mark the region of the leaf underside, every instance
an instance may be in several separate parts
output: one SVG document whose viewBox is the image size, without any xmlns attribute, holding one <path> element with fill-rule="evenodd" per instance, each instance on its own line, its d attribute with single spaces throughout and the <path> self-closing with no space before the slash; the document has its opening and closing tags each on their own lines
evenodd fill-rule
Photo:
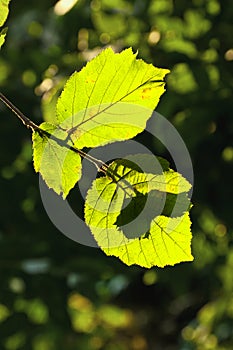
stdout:
<svg viewBox="0 0 233 350">
<path fill-rule="evenodd" d="M 57 102 L 55 124 L 42 123 L 39 130 L 33 131 L 33 153 L 35 170 L 40 173 L 48 186 L 65 198 L 80 178 L 82 174 L 80 151 L 85 147 L 95 147 L 132 138 L 145 129 L 146 124 L 164 91 L 164 78 L 169 70 L 157 68 L 138 59 L 131 49 L 127 49 L 116 55 L 109 47 L 90 62 L 79 72 L 75 72 L 68 80 L 62 93 Z M 101 249 L 108 255 L 114 255 L 128 265 L 137 264 L 144 267 L 172 265 L 180 262 L 193 260 L 190 246 L 191 240 L 190 221 L 188 212 L 191 206 L 188 195 L 191 185 L 182 175 L 170 169 L 167 161 L 158 157 L 156 165 L 152 168 L 152 161 L 141 154 L 129 158 L 112 162 L 104 176 L 95 180 L 88 192 L 84 208 L 85 220 Z"/>
<path fill-rule="evenodd" d="M 148 174 L 141 173 L 131 168 L 129 163 L 127 168 L 127 161 L 117 160 L 111 164 L 110 170 L 117 168 L 117 172 L 118 178 L 114 178 L 113 172 L 110 176 L 103 177 L 95 180 L 91 188 L 88 192 L 85 205 L 85 219 L 91 230 L 100 248 L 108 255 L 113 255 L 119 258 L 128 265 L 136 264 L 148 268 L 154 266 L 164 267 L 166 265 L 173 265 L 180 262 L 189 261 L 193 260 L 190 247 L 191 240 L 190 221 L 188 212 L 190 205 L 186 192 L 190 187 L 187 181 L 183 178 L 186 185 L 180 188 L 179 194 L 174 195 L 171 188 L 167 186 L 169 181 L 165 175 L 163 178 L 163 184 L 160 177 L 157 187 L 162 186 L 155 192 L 149 187 L 150 181 L 145 180 L 143 185 L 137 186 L 138 180 L 143 177 L 146 179 Z M 176 207 L 175 212 L 177 216 L 170 217 L 166 216 L 166 211 L 164 211 L 164 205 L 168 207 L 172 212 L 172 208 Z M 182 176 L 176 172 L 176 176 L 181 183 Z M 135 216 L 135 208 L 141 208 L 141 213 L 137 212 Z M 142 196 L 147 194 L 146 201 Z M 176 208 L 177 198 L 179 198 L 178 205 Z M 167 189 L 172 192 L 167 194 Z M 127 203 L 130 197 L 131 202 Z M 174 197 L 168 196 L 173 194 Z"/>
<path fill-rule="evenodd" d="M 39 172 L 45 181 L 48 187 L 53 189 L 57 194 L 61 195 L 65 198 L 81 176 L 81 158 L 79 154 L 64 146 L 67 135 L 65 132 L 53 125 L 48 123 L 43 123 L 39 126 L 41 130 L 48 132 L 48 137 L 46 134 L 35 131 L 33 133 L 33 148 L 34 152 L 33 155 L 35 172 Z M 61 141 L 59 144 L 56 138 Z M 49 137 L 50 133 L 53 137 Z"/>
<path fill-rule="evenodd" d="M 36 171 L 40 172 L 47 185 L 65 198 L 81 176 L 81 163 L 80 156 L 72 150 L 64 149 L 64 143 L 80 150 L 85 147 L 93 147 L 100 146 L 117 141 L 128 140 L 144 130 L 147 121 L 158 103 L 160 97 L 164 90 L 164 77 L 169 71 L 165 69 L 161 69 L 137 59 L 131 49 L 127 49 L 116 55 L 109 47 L 86 65 L 80 72 L 76 72 L 69 78 L 59 99 L 56 106 L 57 124 L 43 123 L 39 127 L 54 136 L 63 140 L 63 144 L 50 139 L 38 131 L 34 131 L 33 140 L 34 166 Z"/>
<path fill-rule="evenodd" d="M 116 55 L 111 48 L 108 48 L 91 61 L 79 72 L 75 72 L 67 82 L 57 104 L 57 119 L 59 124 L 70 133 L 75 146 L 80 149 L 84 147 L 94 147 L 103 145 L 118 140 L 125 140 L 133 137 L 145 129 L 146 122 L 150 117 L 164 91 L 164 77 L 169 71 L 165 69 L 157 68 L 136 58 L 136 54 L 133 54 L 132 49 L 127 49 Z"/>
</svg>

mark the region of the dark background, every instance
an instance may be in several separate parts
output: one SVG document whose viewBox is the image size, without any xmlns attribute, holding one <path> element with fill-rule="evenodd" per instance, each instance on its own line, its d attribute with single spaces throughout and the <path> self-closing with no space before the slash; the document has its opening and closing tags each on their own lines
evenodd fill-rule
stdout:
<svg viewBox="0 0 233 350">
<path fill-rule="evenodd" d="M 46 214 L 41 201 L 38 185 L 38 175 L 34 172 L 31 159 L 31 144 L 30 133 L 1 103 L 0 108 L 0 206 L 0 349 L 13 350 L 19 349 L 48 350 L 194 350 L 229 350 L 233 348 L 233 221 L 232 217 L 233 139 L 232 98 L 232 64 L 233 56 L 232 29 L 233 8 L 230 0 L 194 0 L 190 1 L 152 0 L 79 0 L 65 15 L 59 15 L 54 1 L 12 0 L 9 17 L 6 24 L 9 28 L 6 41 L 0 52 L 0 87 L 2 92 L 36 123 L 53 118 L 55 103 L 65 81 L 74 70 L 78 70 L 103 47 L 110 44 L 117 52 L 131 45 L 142 59 L 159 67 L 169 68 L 171 72 L 167 80 L 167 91 L 159 104 L 157 111 L 164 115 L 177 129 L 185 142 L 192 158 L 195 176 L 193 200 L 194 207 L 191 211 L 193 236 L 192 247 L 195 262 L 179 264 L 174 267 L 146 269 L 134 266 L 126 267 L 117 258 L 105 256 L 100 250 L 83 246 L 68 239 L 53 226 Z M 154 144 L 154 153 L 167 156 L 166 151 L 159 145 Z M 81 201 L 74 191 L 71 195 L 73 201 Z"/>
</svg>

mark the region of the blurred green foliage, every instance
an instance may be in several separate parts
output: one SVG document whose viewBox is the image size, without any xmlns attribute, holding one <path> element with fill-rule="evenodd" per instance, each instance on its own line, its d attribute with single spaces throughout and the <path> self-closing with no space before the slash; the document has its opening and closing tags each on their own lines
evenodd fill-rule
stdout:
<svg viewBox="0 0 233 350">
<path fill-rule="evenodd" d="M 169 119 L 177 127 L 191 154 L 195 175 L 193 219 L 193 251 L 195 262 L 178 265 L 172 268 L 145 270 L 141 268 L 123 266 L 117 259 L 104 256 L 101 251 L 76 244 L 57 231 L 50 222 L 42 206 L 38 186 L 38 178 L 33 170 L 31 160 L 31 142 L 29 133 L 1 103 L 0 172 L 1 203 L 0 220 L 0 349 L 13 350 L 75 350 L 152 350 L 229 350 L 233 348 L 233 268 L 232 207 L 233 187 L 231 183 L 233 176 L 232 62 L 233 58 L 232 35 L 233 8 L 230 1 L 210 0 L 175 1 L 169 0 L 85 0 L 73 1 L 73 7 L 68 10 L 62 6 L 65 2 L 26 0 L 22 2 L 12 0 L 9 17 L 6 24 L 8 28 L 7 38 L 0 55 L 0 89 L 28 116 L 36 122 L 53 119 L 55 102 L 67 78 L 74 70 L 78 70 L 103 47 L 110 45 L 117 50 L 130 46 L 145 60 L 158 66 L 171 69 L 166 92 L 159 105 L 158 111 Z M 150 140 L 148 144 L 156 154 L 169 157 L 161 146 Z M 72 193 L 71 200 L 78 210 L 77 195 Z M 141 135 L 138 140 L 147 143 L 148 135 Z"/>
</svg>

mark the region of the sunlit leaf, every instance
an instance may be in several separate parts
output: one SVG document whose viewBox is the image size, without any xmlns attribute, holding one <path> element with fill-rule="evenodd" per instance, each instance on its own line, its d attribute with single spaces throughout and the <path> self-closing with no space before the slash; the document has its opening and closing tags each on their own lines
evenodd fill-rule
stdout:
<svg viewBox="0 0 233 350">
<path fill-rule="evenodd" d="M 0 33 L 0 49 L 1 47 L 5 41 L 6 34 L 7 32 L 7 28 L 4 28 Z"/>
<path fill-rule="evenodd" d="M 7 18 L 9 12 L 9 8 L 8 8 L 10 1 L 11 0 L 0 0 L 0 26 L 2 26 L 5 22 Z"/>
<path fill-rule="evenodd" d="M 81 160 L 78 154 L 69 149 L 69 145 L 79 150 L 85 147 L 93 147 L 116 141 L 130 139 L 145 129 L 147 121 L 157 104 L 161 95 L 164 91 L 164 77 L 169 71 L 165 69 L 161 69 L 137 59 L 131 49 L 127 49 L 116 55 L 112 49 L 108 48 L 90 62 L 79 72 L 74 73 L 68 81 L 57 103 L 57 124 L 41 124 L 42 133 L 37 131 L 33 135 L 34 158 L 35 170 L 40 172 L 48 186 L 65 198 L 70 190 L 81 177 Z M 49 134 L 44 136 L 43 129 Z M 53 138 L 48 138 L 51 133 Z"/>
<path fill-rule="evenodd" d="M 172 193 L 176 194 L 189 191 L 192 185 L 183 177 L 178 173 L 170 169 L 165 171 L 161 174 L 147 174 L 134 169 L 132 169 L 127 173 L 124 172 L 128 169 L 129 160 L 116 160 L 113 164 L 109 166 L 108 173 L 118 174 L 120 176 L 124 174 L 124 180 L 128 181 L 138 192 L 145 193 L 152 190 L 157 190 L 165 192 Z"/>
<path fill-rule="evenodd" d="M 185 193 L 190 187 L 187 182 L 181 175 L 177 174 L 179 181 L 184 180 L 185 188 L 180 187 L 180 192 L 183 192 L 176 209 L 176 213 L 179 217 L 166 217 L 166 213 L 172 213 L 172 209 L 176 204 L 177 196 L 174 194 L 168 197 L 168 202 L 167 204 L 166 188 L 170 188 L 169 183 L 169 177 L 163 176 L 163 182 L 158 174 L 160 180 L 156 185 L 156 190 L 151 189 L 150 182 L 152 181 L 148 175 L 138 171 L 131 164 L 125 160 L 119 160 L 111 163 L 110 170 L 117 169 L 115 173 L 113 171 L 107 176 L 95 180 L 91 188 L 88 192 L 85 205 L 85 221 L 89 226 L 100 248 L 108 255 L 113 255 L 119 258 L 128 265 L 137 264 L 144 267 L 172 265 L 184 261 L 190 261 L 194 259 L 191 254 L 190 245 L 192 236 L 190 229 L 191 224 L 188 213 L 190 206 L 189 201 Z"/>
<path fill-rule="evenodd" d="M 0 0 L 0 27 L 4 24 L 7 18 L 9 12 L 9 8 L 8 8 L 10 1 L 11 0 Z M 7 30 L 7 28 L 5 28 L 0 31 L 0 49 L 3 44 L 4 43 Z"/>
<path fill-rule="evenodd" d="M 111 48 L 108 48 L 91 61 L 79 72 L 75 72 L 67 82 L 57 104 L 57 115 L 58 123 L 68 132 L 77 148 L 100 146 L 114 141 L 130 139 L 139 133 L 144 130 L 147 121 L 150 117 L 154 109 L 157 105 L 160 97 L 164 91 L 164 77 L 169 71 L 165 69 L 157 68 L 138 59 L 131 49 L 127 49 L 116 55 Z"/>
<path fill-rule="evenodd" d="M 48 133 L 47 135 L 38 131 L 33 131 L 33 147 L 34 167 L 36 172 L 40 172 L 48 187 L 53 189 L 58 194 L 62 194 L 63 198 L 66 197 L 70 190 L 81 177 L 81 158 L 78 153 L 71 150 L 68 145 L 66 146 L 67 133 L 53 125 L 48 123 L 42 123 L 39 128 Z"/>
</svg>

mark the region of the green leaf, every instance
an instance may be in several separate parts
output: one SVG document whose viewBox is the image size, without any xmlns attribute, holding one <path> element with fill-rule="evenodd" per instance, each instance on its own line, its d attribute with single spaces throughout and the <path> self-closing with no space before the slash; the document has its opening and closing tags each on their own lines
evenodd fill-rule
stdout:
<svg viewBox="0 0 233 350">
<path fill-rule="evenodd" d="M 159 69 L 136 58 L 131 49 L 127 49 L 119 54 L 115 54 L 112 49 L 108 48 L 90 62 L 79 72 L 72 75 L 66 84 L 63 92 L 58 100 L 56 109 L 57 113 L 57 125 L 47 124 L 42 124 L 41 128 L 54 135 L 52 140 L 36 130 L 33 137 L 35 170 L 40 172 L 48 186 L 54 189 L 54 191 L 66 197 L 70 190 L 81 177 L 81 161 L 79 155 L 67 151 L 67 144 L 79 150 L 85 147 L 93 147 L 116 141 L 129 139 L 144 130 L 147 121 L 157 104 L 161 95 L 164 91 L 164 77 L 169 71 L 165 69 Z"/>
<path fill-rule="evenodd" d="M 108 176 L 96 179 L 88 192 L 85 205 L 85 221 L 90 228 L 100 248 L 108 255 L 113 255 L 119 258 L 128 265 L 137 264 L 144 267 L 172 265 L 180 262 L 193 260 L 190 247 L 192 235 L 190 229 L 191 224 L 188 213 L 190 204 L 185 191 L 189 189 L 188 182 L 179 174 L 175 175 L 179 178 L 179 183 L 183 182 L 184 186 L 180 186 L 181 195 L 176 212 L 179 216 L 170 218 L 164 215 L 167 211 L 170 215 L 175 205 L 178 196 L 174 194 L 168 194 L 168 203 L 167 198 L 166 189 L 171 187 L 167 182 L 171 180 L 169 176 L 164 175 L 163 180 L 155 184 L 155 179 L 147 174 L 138 171 L 138 167 L 125 160 L 117 160 L 110 165 Z M 159 189 L 150 190 L 155 186 Z M 179 192 L 177 186 L 175 192 Z M 143 185 L 141 181 L 143 178 Z"/>
<path fill-rule="evenodd" d="M 7 18 L 9 12 L 9 8 L 8 8 L 10 1 L 11 0 L 0 0 L 0 26 L 2 26 L 5 22 Z"/>
<path fill-rule="evenodd" d="M 53 189 L 58 195 L 62 194 L 63 198 L 67 196 L 69 192 L 74 186 L 81 176 L 81 158 L 79 154 L 71 150 L 66 141 L 68 134 L 50 123 L 42 123 L 39 128 L 46 133 L 34 130 L 33 135 L 33 149 L 34 167 L 36 172 L 40 172 L 48 187 Z"/>
<path fill-rule="evenodd" d="M 7 28 L 4 28 L 0 33 L 0 49 L 1 47 L 5 41 L 6 34 L 7 32 Z"/>
<path fill-rule="evenodd" d="M 11 0 L 0 0 L 0 27 L 4 24 L 6 20 L 9 13 L 9 8 L 8 8 L 10 1 Z M 0 49 L 3 44 L 5 40 L 5 37 L 7 32 L 7 28 L 5 28 L 0 31 Z"/>
<path fill-rule="evenodd" d="M 60 126 L 68 132 L 77 148 L 100 146 L 111 142 L 129 139 L 133 137 L 144 130 L 147 122 L 158 103 L 161 95 L 165 91 L 164 86 L 165 85 L 164 78 L 169 71 L 165 69 L 157 68 L 138 59 L 131 49 L 127 49 L 116 55 L 111 48 L 108 48 L 91 61 L 79 72 L 75 72 L 68 80 L 57 104 L 57 119 Z"/>
<path fill-rule="evenodd" d="M 108 171 L 109 175 L 113 174 L 121 176 L 124 176 L 124 180 L 131 184 L 138 192 L 145 193 L 152 190 L 157 190 L 170 193 L 176 194 L 189 191 L 192 185 L 181 175 L 171 169 L 165 171 L 161 174 L 148 174 L 138 171 L 138 169 L 135 170 L 135 165 L 130 164 L 131 168 L 129 171 L 129 160 L 130 156 L 128 156 L 128 160 L 124 160 L 120 159 L 115 161 L 109 166 Z"/>
</svg>

